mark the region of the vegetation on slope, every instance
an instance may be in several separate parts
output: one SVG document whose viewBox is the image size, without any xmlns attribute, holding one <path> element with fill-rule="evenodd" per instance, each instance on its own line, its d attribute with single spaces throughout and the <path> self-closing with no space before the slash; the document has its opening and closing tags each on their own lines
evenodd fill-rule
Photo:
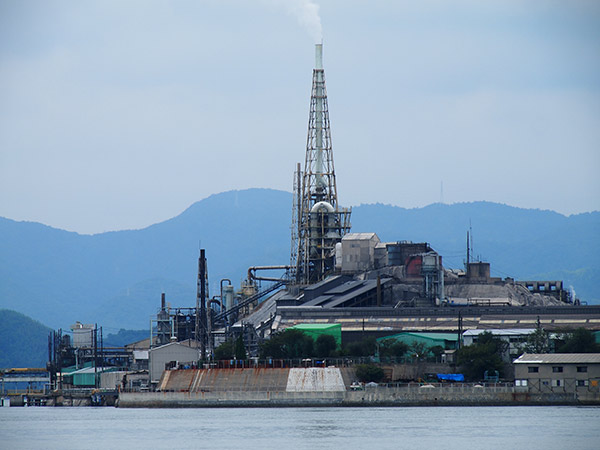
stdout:
<svg viewBox="0 0 600 450">
<path fill-rule="evenodd" d="M 0 368 L 37 367 L 46 367 L 48 355 L 48 335 L 52 330 L 38 322 L 22 314 L 15 311 L 4 309 L 0 309 Z"/>
</svg>

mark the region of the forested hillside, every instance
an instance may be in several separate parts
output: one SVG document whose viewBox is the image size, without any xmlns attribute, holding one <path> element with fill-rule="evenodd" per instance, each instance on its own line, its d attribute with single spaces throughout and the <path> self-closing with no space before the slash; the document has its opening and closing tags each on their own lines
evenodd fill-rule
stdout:
<svg viewBox="0 0 600 450">
<path fill-rule="evenodd" d="M 20 313 L 13 311 L 4 309 L 0 309 L 0 368 L 29 367 L 46 367 L 46 363 L 48 359 L 48 335 L 52 330 L 38 322 Z"/>
</svg>

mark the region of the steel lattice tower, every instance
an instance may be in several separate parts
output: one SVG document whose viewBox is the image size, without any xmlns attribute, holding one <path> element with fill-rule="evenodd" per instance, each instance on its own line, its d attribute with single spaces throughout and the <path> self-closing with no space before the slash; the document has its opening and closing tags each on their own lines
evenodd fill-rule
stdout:
<svg viewBox="0 0 600 450">
<path fill-rule="evenodd" d="M 295 270 L 296 281 L 301 284 L 307 284 L 319 281 L 334 270 L 334 257 L 336 245 L 350 228 L 350 209 L 339 208 L 333 157 L 325 77 L 322 61 L 322 44 L 316 44 L 316 63 L 313 72 L 310 108 L 304 172 L 297 171 L 294 178 L 294 192 L 295 196 L 293 211 L 291 265 Z"/>
</svg>

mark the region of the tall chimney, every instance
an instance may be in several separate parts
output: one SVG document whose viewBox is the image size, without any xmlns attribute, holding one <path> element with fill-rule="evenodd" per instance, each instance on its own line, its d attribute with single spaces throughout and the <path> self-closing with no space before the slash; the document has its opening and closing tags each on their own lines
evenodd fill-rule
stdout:
<svg viewBox="0 0 600 450">
<path fill-rule="evenodd" d="M 320 44 L 315 44 L 315 69 L 323 69 L 323 45 L 322 43 Z"/>
</svg>

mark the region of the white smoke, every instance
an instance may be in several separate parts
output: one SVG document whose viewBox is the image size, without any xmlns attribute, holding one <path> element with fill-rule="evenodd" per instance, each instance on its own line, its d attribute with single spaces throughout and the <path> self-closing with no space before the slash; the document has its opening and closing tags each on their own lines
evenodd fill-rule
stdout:
<svg viewBox="0 0 600 450">
<path fill-rule="evenodd" d="M 319 5 L 310 0 L 280 0 L 278 3 L 285 5 L 288 13 L 294 15 L 300 24 L 308 33 L 315 43 L 322 43 L 322 30 L 321 19 L 319 13 Z"/>
</svg>

